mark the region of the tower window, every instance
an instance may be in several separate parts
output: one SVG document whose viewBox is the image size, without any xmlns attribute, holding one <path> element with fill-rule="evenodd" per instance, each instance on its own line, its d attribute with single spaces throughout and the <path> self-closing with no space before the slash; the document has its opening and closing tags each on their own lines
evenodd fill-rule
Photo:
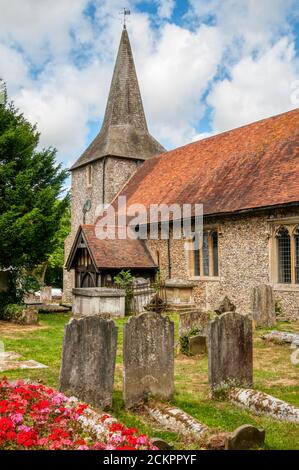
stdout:
<svg viewBox="0 0 299 470">
<path fill-rule="evenodd" d="M 90 165 L 88 165 L 86 169 L 87 179 L 87 186 L 92 186 L 92 166 Z"/>
</svg>

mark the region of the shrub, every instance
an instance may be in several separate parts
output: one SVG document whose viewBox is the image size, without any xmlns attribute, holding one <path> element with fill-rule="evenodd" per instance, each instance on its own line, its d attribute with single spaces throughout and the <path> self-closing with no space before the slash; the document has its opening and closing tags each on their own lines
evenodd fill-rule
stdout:
<svg viewBox="0 0 299 470">
<path fill-rule="evenodd" d="M 0 314 L 0 318 L 3 320 L 9 321 L 13 321 L 17 323 L 21 323 L 22 319 L 24 306 L 19 304 L 8 304 L 3 308 L 1 313 Z"/>
</svg>

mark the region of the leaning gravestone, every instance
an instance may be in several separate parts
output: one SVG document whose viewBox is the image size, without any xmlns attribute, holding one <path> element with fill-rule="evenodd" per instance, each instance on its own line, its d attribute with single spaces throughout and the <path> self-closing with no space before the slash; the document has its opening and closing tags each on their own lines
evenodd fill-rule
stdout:
<svg viewBox="0 0 299 470">
<path fill-rule="evenodd" d="M 248 316 L 242 315 L 235 312 L 229 312 L 221 315 L 210 322 L 208 334 L 208 348 L 209 378 L 212 394 L 230 385 L 243 386 L 252 386 L 253 369 L 252 344 L 252 321 Z"/>
<path fill-rule="evenodd" d="M 173 394 L 174 368 L 174 323 L 167 317 L 163 317 L 160 313 L 148 312 L 130 318 L 128 322 L 124 327 L 123 362 L 124 360 L 123 381 L 123 389 L 125 405 L 129 408 L 137 405 L 149 396 L 161 398 L 166 400 L 171 398 Z"/>
<path fill-rule="evenodd" d="M 60 390 L 69 394 L 73 394 L 80 399 L 92 404 L 103 408 L 112 404 L 112 396 L 114 380 L 114 375 L 117 344 L 117 328 L 112 320 L 108 320 L 95 316 L 88 316 L 80 319 L 71 319 L 65 328 L 63 347 L 62 362 L 60 376 Z"/>
<path fill-rule="evenodd" d="M 273 289 L 270 285 L 263 284 L 253 288 L 253 307 L 252 305 L 253 318 L 257 326 L 261 326 L 270 327 L 276 325 L 275 303 Z"/>
</svg>

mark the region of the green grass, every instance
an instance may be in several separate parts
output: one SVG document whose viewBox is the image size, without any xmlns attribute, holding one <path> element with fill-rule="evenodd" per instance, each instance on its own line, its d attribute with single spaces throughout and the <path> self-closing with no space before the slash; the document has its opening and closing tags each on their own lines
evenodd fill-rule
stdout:
<svg viewBox="0 0 299 470">
<path fill-rule="evenodd" d="M 172 403 L 185 411 L 213 429 L 221 431 L 231 431 L 243 424 L 248 423 L 266 429 L 266 449 L 299 449 L 299 426 L 286 423 L 279 422 L 270 418 L 255 416 L 224 401 L 217 401 L 209 399 L 208 371 L 207 356 L 188 357 L 178 354 L 175 360 L 175 388 L 176 392 Z M 40 381 L 54 387 L 58 387 L 61 352 L 64 326 L 70 315 L 42 314 L 40 318 L 40 327 L 35 329 L 12 325 L 10 330 L 10 324 L 0 324 L 0 339 L 5 343 L 5 350 L 10 350 L 18 352 L 26 359 L 33 359 L 48 365 L 48 369 L 8 371 L 4 373 L 9 379 L 22 378 L 28 378 L 35 381 Z M 291 352 L 290 347 L 283 345 L 272 345 L 264 342 L 260 336 L 267 331 L 259 329 L 254 332 L 254 385 L 256 389 L 264 391 L 295 405 L 299 407 L 299 398 L 298 367 L 291 364 L 289 357 Z M 128 426 L 135 426 L 143 433 L 153 436 L 158 436 L 172 443 L 176 449 L 189 448 L 196 448 L 196 443 L 187 443 L 177 434 L 165 431 L 143 417 L 126 410 L 123 405 L 122 394 L 122 356 L 123 326 L 128 318 L 116 321 L 118 328 L 118 345 L 116 362 L 115 385 L 112 414 Z M 280 323 L 276 329 L 292 331 L 299 331 L 299 325 Z M 170 315 L 175 323 L 175 341 L 178 342 L 178 315 Z"/>
</svg>

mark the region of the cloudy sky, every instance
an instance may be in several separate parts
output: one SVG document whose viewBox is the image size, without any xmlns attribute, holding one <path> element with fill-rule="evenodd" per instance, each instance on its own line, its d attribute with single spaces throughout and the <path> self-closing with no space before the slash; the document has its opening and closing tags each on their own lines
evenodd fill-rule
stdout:
<svg viewBox="0 0 299 470">
<path fill-rule="evenodd" d="M 68 166 L 77 159 L 99 130 L 102 120 L 122 28 L 121 9 L 125 6 L 132 11 L 127 27 L 130 37 L 150 131 L 167 149 L 265 117 L 283 112 L 299 106 L 299 0 L 154 0 L 150 1 L 121 0 L 0 0 L 0 75 L 7 83 L 9 96 L 32 123 L 36 123 L 41 134 L 41 145 L 57 147 L 59 160 Z"/>
</svg>

